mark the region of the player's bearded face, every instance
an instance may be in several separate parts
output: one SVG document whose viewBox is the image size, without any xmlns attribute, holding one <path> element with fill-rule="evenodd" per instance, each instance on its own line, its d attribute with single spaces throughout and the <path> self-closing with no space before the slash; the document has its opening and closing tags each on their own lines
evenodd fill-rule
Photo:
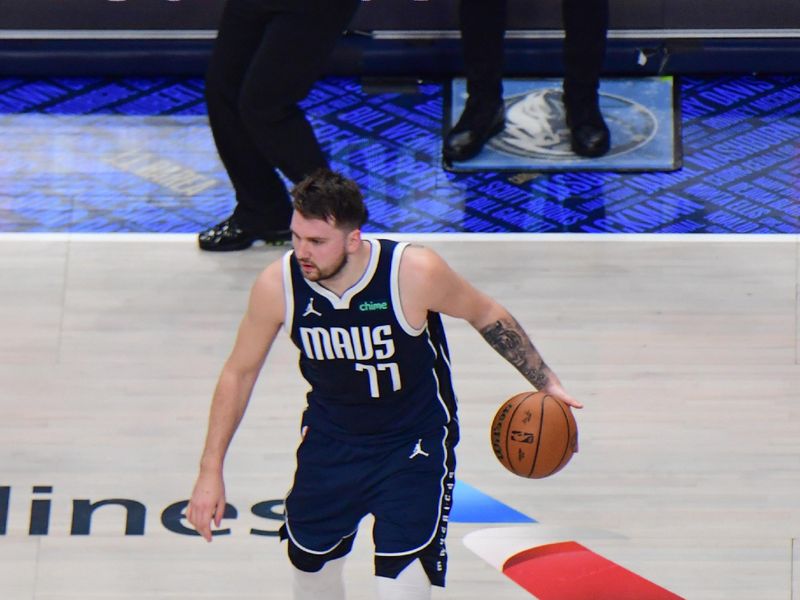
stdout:
<svg viewBox="0 0 800 600">
<path fill-rule="evenodd" d="M 298 262 L 305 278 L 311 281 L 319 281 L 329 279 L 334 277 L 341 272 L 347 263 L 348 256 L 344 249 L 343 244 L 341 251 L 338 255 L 326 260 L 326 264 L 317 263 L 314 259 L 297 257 Z"/>
<path fill-rule="evenodd" d="M 329 223 L 314 219 L 305 219 L 300 215 L 294 215 L 292 222 L 294 257 L 301 269 L 304 277 L 311 281 L 323 281 L 337 276 L 348 263 L 347 240 L 347 234 Z"/>
</svg>

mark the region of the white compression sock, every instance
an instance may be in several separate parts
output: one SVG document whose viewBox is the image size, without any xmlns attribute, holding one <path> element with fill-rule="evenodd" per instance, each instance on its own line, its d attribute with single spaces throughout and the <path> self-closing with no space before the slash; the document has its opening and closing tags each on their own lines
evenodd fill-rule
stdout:
<svg viewBox="0 0 800 600">
<path fill-rule="evenodd" d="M 431 600 L 431 583 L 421 564 L 419 558 L 407 566 L 395 579 L 384 577 L 377 577 L 378 593 L 379 600 Z"/>
<path fill-rule="evenodd" d="M 345 557 L 334 560 L 328 561 L 319 572 L 313 573 L 302 571 L 292 565 L 293 577 L 293 600 L 345 600 L 343 572 Z"/>
</svg>

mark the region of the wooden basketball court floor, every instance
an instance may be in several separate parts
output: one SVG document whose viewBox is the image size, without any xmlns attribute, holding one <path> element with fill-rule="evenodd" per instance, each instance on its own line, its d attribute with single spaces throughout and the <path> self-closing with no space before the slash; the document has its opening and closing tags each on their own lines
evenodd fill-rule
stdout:
<svg viewBox="0 0 800 600">
<path fill-rule="evenodd" d="M 463 481 L 538 521 L 529 525 L 532 539 L 543 529 L 576 541 L 684 598 L 712 600 L 787 600 L 790 596 L 790 539 L 800 536 L 800 357 L 799 327 L 800 236 L 487 236 L 419 237 L 517 315 L 569 390 L 587 405 L 578 415 L 581 453 L 557 476 L 537 481 L 512 477 L 495 460 L 488 443 L 488 423 L 501 400 L 526 388 L 523 380 L 464 323 L 447 320 L 462 424 L 458 475 Z M 0 597 L 10 600 L 105 599 L 275 599 L 291 597 L 285 547 L 269 536 L 252 535 L 251 529 L 275 531 L 279 522 L 251 514 L 253 504 L 282 497 L 289 486 L 305 389 L 296 366 L 296 352 L 284 336 L 275 344 L 225 468 L 228 498 L 239 514 L 223 523 L 231 531 L 209 543 L 171 531 L 161 521 L 165 510 L 190 495 L 202 444 L 210 396 L 257 272 L 284 250 L 264 247 L 222 256 L 198 252 L 193 236 L 4 236 L 0 237 L 0 508 L 4 489 L 8 499 L 0 539 Z M 449 587 L 433 597 L 466 600 L 520 600 L 532 597 L 466 548 L 461 540 L 473 531 L 505 524 L 453 523 L 449 536 Z M 147 508 L 143 535 L 125 535 L 125 512 L 117 505 L 96 509 L 88 535 L 73 533 L 77 500 L 133 499 Z M 365 523 L 345 573 L 351 599 L 372 598 L 369 523 Z"/>
</svg>

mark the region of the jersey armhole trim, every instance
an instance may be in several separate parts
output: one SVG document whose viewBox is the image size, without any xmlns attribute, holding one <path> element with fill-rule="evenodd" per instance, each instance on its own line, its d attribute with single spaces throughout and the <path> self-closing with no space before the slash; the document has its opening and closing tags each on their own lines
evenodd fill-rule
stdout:
<svg viewBox="0 0 800 600">
<path fill-rule="evenodd" d="M 285 308 L 284 322 L 283 327 L 287 334 L 291 336 L 294 312 L 294 297 L 292 281 L 291 266 L 291 258 L 294 251 L 289 251 L 284 254 L 282 268 Z"/>
<path fill-rule="evenodd" d="M 392 305 L 396 319 L 405 333 L 411 336 L 417 337 L 423 333 L 426 328 L 426 323 L 419 329 L 412 326 L 408 321 L 403 311 L 400 295 L 399 284 L 399 271 L 403 253 L 410 244 L 406 242 L 401 242 L 396 245 L 392 256 L 391 267 L 390 286 Z"/>
</svg>

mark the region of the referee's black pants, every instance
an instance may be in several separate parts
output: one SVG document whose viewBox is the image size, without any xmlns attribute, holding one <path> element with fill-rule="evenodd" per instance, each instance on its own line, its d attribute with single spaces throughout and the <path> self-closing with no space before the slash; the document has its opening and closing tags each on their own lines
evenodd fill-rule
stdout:
<svg viewBox="0 0 800 600">
<path fill-rule="evenodd" d="M 287 229 L 291 214 L 291 204 L 287 190 L 277 170 L 281 171 L 290 181 L 296 182 L 327 163 L 313 130 L 297 103 L 305 97 L 320 74 L 338 38 L 349 22 L 361 0 L 227 0 L 206 78 L 206 96 L 210 124 L 217 149 L 235 190 L 237 203 L 234 214 L 241 227 L 251 233 Z"/>
<path fill-rule="evenodd" d="M 461 0 L 460 5 L 461 30 L 468 92 L 472 101 L 483 105 L 496 106 L 502 99 L 503 47 L 506 24 L 507 0 Z M 562 0 L 562 13 L 565 32 L 563 60 L 564 61 L 564 86 L 597 87 L 605 55 L 609 11 L 608 0 Z"/>
</svg>

